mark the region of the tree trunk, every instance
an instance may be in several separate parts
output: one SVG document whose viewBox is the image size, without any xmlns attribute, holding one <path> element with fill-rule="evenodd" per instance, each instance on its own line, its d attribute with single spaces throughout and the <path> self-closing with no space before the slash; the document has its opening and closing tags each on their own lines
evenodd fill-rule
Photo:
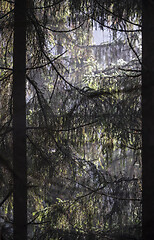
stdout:
<svg viewBox="0 0 154 240">
<path fill-rule="evenodd" d="M 26 82 L 25 78 L 26 70 L 26 0 L 15 0 L 14 25 L 14 34 L 13 57 L 13 161 L 14 181 L 13 204 L 14 218 L 13 222 L 14 232 L 14 240 L 27 240 L 27 174 L 26 151 L 26 101 L 25 96 Z"/>
<path fill-rule="evenodd" d="M 154 0 L 142 0 L 143 6 L 143 49 L 142 56 L 143 56 L 142 65 L 142 123 L 143 136 L 142 140 L 142 160 L 143 166 L 142 164 L 143 194 L 143 225 L 143 240 L 154 239 Z"/>
</svg>

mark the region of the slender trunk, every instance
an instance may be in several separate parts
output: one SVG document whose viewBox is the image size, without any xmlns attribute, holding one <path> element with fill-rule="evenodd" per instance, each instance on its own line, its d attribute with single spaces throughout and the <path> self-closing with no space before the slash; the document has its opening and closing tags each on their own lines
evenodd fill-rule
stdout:
<svg viewBox="0 0 154 240">
<path fill-rule="evenodd" d="M 26 112 L 25 89 L 25 81 L 26 59 L 26 0 L 15 0 L 14 25 L 14 33 L 13 66 L 13 160 L 14 182 L 13 202 L 14 214 L 14 240 L 27 240 L 27 174 L 26 151 Z"/>
<path fill-rule="evenodd" d="M 154 0 L 142 0 L 143 6 L 143 52 L 142 75 L 142 119 L 143 117 L 142 124 L 143 133 L 142 144 L 142 160 L 143 166 L 142 164 L 143 192 L 143 240 L 154 239 Z"/>
</svg>

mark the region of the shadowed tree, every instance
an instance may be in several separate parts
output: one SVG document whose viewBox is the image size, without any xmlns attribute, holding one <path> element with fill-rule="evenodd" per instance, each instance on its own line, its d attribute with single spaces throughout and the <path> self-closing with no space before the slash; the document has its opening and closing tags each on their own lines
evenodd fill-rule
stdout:
<svg viewBox="0 0 154 240">
<path fill-rule="evenodd" d="M 143 45 L 143 49 L 142 53 L 143 55 L 142 72 L 142 106 L 143 130 L 142 135 L 143 133 L 142 140 L 142 157 L 143 189 L 143 240 L 152 239 L 154 238 L 154 63 L 154 30 L 153 28 L 154 24 L 154 1 L 150 0 L 143 0 L 143 28 L 142 32 L 143 42 L 142 40 Z"/>
<path fill-rule="evenodd" d="M 26 98 L 25 100 L 26 83 L 25 79 L 26 73 L 26 4 L 27 0 L 15 0 L 14 19 L 14 34 L 13 57 L 13 160 L 14 182 L 13 196 L 13 200 L 14 224 L 14 240 L 27 240 L 27 174 L 26 151 Z"/>
</svg>

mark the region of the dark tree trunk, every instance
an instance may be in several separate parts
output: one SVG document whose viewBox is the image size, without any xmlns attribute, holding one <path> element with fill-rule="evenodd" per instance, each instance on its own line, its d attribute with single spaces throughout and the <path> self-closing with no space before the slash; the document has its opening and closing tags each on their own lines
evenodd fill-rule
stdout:
<svg viewBox="0 0 154 240">
<path fill-rule="evenodd" d="M 143 49 L 142 78 L 142 115 L 143 119 L 142 126 L 143 130 L 142 149 L 142 154 L 143 164 L 142 169 L 143 169 L 142 173 L 143 181 L 143 240 L 149 240 L 154 239 L 154 0 L 143 0 Z"/>
<path fill-rule="evenodd" d="M 14 32 L 13 71 L 13 160 L 14 182 L 13 202 L 14 214 L 14 240 L 27 240 L 27 174 L 26 151 L 26 110 L 25 91 L 26 85 L 25 81 L 26 61 L 26 0 L 15 0 L 14 25 Z"/>
</svg>

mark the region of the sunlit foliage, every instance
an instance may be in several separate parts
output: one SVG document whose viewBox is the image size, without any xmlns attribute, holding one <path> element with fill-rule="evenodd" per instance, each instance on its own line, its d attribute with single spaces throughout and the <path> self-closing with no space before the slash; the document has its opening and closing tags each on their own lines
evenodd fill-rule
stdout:
<svg viewBox="0 0 154 240">
<path fill-rule="evenodd" d="M 42 1 L 29 1 L 27 23 L 27 132 L 28 189 L 28 207 L 29 235 L 30 239 L 91 239 L 102 239 L 106 237 L 117 240 L 119 236 L 131 236 L 140 240 L 141 230 L 141 114 L 141 56 L 140 19 L 140 1 L 104 1 L 102 6 L 99 1 Z M 12 203 L 11 192 L 3 203 L 6 193 L 12 189 L 12 180 L 10 170 L 7 163 L 11 166 L 12 152 L 12 142 L 11 138 L 12 124 L 12 77 L 13 1 L 1 1 L 0 12 L 0 34 L 2 38 L 0 52 L 3 57 L 0 61 L 0 142 L 1 152 L 8 162 L 3 164 L 0 173 L 1 184 L 0 199 L 3 222 L 12 221 Z M 105 25 L 109 29 L 112 36 L 109 42 L 102 41 L 98 47 L 93 42 L 93 27 L 104 29 Z M 119 35 L 115 30 L 119 30 Z"/>
</svg>

